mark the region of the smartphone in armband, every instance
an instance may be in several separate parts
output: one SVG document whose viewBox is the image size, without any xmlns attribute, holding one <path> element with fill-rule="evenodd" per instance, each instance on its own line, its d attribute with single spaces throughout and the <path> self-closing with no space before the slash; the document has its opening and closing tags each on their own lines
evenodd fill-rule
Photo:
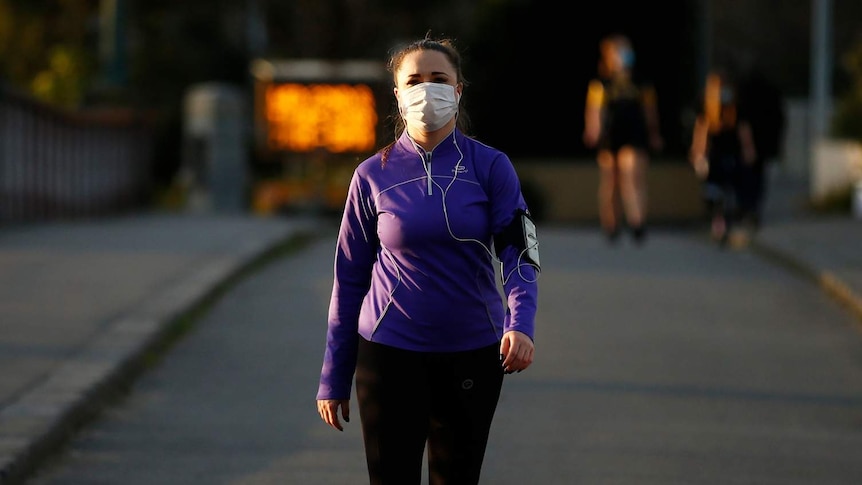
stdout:
<svg viewBox="0 0 862 485">
<path fill-rule="evenodd" d="M 514 246 L 519 252 L 519 259 L 522 258 L 528 263 L 534 266 L 540 271 L 539 247 L 535 223 L 528 212 L 519 209 L 515 216 L 506 228 L 498 234 L 494 235 L 494 244 L 498 256 L 502 253 L 503 249 L 509 246 Z"/>
<path fill-rule="evenodd" d="M 533 220 L 526 212 L 520 215 L 523 231 L 525 254 L 527 259 L 540 269 L 539 245 L 537 235 L 536 226 Z"/>
</svg>

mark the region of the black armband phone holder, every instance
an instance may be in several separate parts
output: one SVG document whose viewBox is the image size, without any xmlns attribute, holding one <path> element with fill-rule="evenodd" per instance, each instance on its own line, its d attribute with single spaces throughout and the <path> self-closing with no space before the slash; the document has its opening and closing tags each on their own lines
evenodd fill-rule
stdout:
<svg viewBox="0 0 862 485">
<path fill-rule="evenodd" d="M 523 258 L 540 270 L 539 247 L 536 230 L 536 226 L 529 212 L 519 208 L 510 224 L 499 233 L 494 235 L 494 241 L 495 251 L 499 257 L 503 250 L 510 246 L 516 247 Z"/>
</svg>

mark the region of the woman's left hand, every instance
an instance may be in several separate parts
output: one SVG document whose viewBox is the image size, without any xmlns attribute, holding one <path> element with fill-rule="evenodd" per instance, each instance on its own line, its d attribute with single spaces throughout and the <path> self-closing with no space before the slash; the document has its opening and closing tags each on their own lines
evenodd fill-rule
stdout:
<svg viewBox="0 0 862 485">
<path fill-rule="evenodd" d="M 533 360 L 534 350 L 534 343 L 527 335 L 518 331 L 512 330 L 505 333 L 502 339 L 500 353 L 503 357 L 502 365 L 503 369 L 506 373 L 519 372 L 530 366 Z"/>
</svg>

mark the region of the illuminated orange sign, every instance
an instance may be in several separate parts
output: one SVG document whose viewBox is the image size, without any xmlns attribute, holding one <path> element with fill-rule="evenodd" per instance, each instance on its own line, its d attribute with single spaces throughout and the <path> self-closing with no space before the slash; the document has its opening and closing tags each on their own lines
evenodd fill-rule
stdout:
<svg viewBox="0 0 862 485">
<path fill-rule="evenodd" d="M 333 153 L 370 151 L 375 147 L 377 116 L 374 94 L 368 85 L 360 84 L 311 84 L 283 83 L 267 85 L 265 97 L 265 109 L 267 124 L 267 142 L 270 149 L 298 152 L 306 152 L 321 148 Z"/>
</svg>

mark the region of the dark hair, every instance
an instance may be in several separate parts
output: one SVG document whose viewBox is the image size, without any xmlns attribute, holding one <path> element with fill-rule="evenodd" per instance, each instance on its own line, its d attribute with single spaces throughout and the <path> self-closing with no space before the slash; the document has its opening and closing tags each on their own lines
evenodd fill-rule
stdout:
<svg viewBox="0 0 862 485">
<path fill-rule="evenodd" d="M 469 83 L 463 75 L 461 55 L 454 44 L 453 40 L 448 38 L 434 39 L 426 35 L 425 38 L 393 48 L 390 53 L 386 68 L 392 75 L 393 86 L 397 85 L 395 76 L 405 57 L 409 54 L 420 51 L 431 50 L 443 53 L 455 69 L 457 81 L 466 87 Z M 384 165 L 392 148 L 405 129 L 405 124 L 400 114 L 396 100 L 393 111 L 389 117 L 395 129 L 395 139 L 380 150 Z M 459 106 L 457 116 L 456 125 L 465 135 L 469 127 L 469 118 L 463 106 Z"/>
</svg>

